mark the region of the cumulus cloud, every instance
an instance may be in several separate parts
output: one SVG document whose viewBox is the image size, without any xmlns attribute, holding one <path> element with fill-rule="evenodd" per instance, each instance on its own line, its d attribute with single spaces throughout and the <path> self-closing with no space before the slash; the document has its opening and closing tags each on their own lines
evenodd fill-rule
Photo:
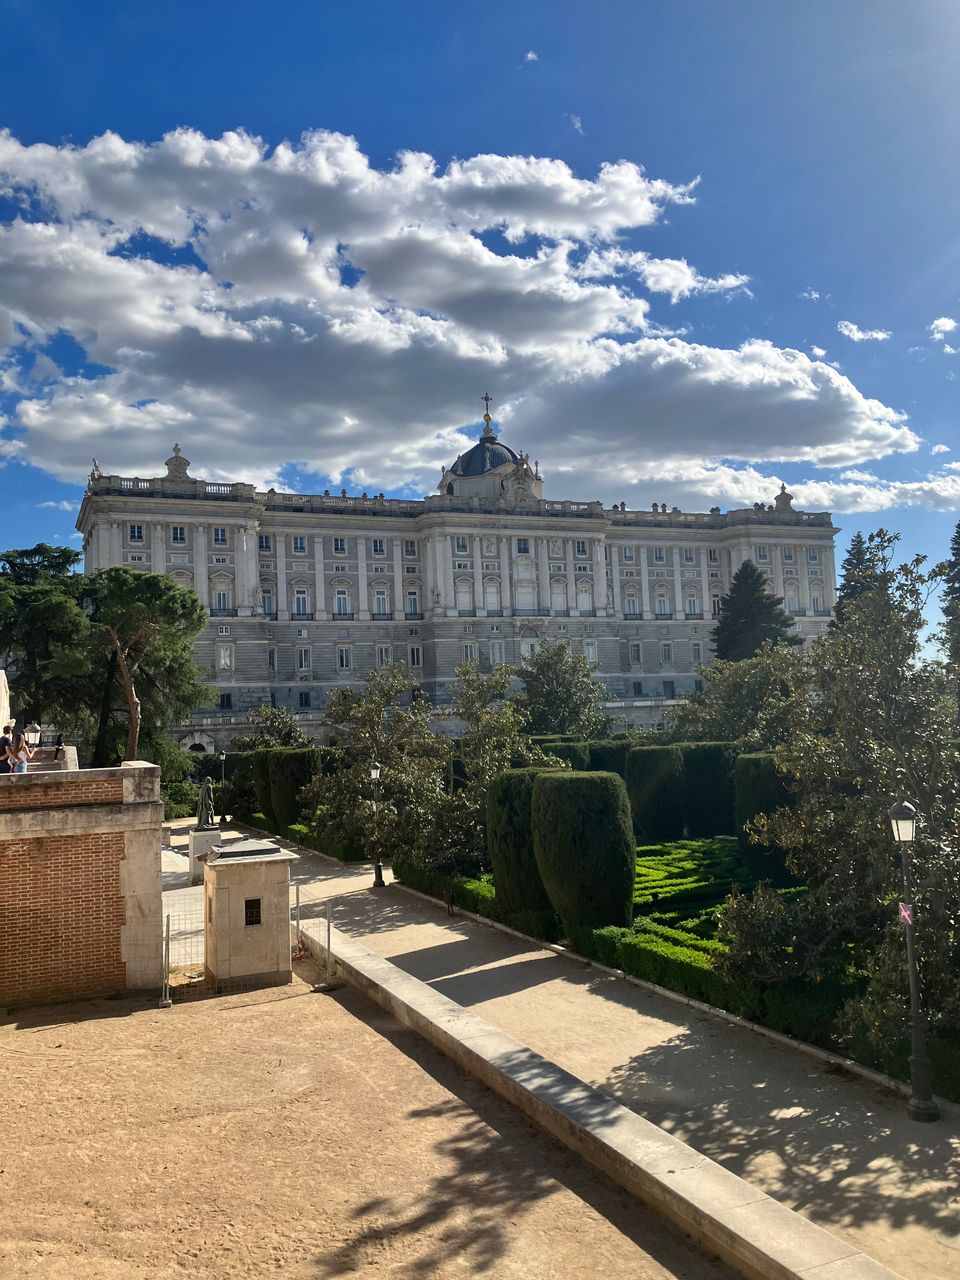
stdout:
<svg viewBox="0 0 960 1280">
<path fill-rule="evenodd" d="M 943 443 L 939 443 L 932 446 L 930 452 L 935 455 L 950 452 L 950 447 Z"/>
<path fill-rule="evenodd" d="M 821 297 L 820 292 L 810 287 L 806 287 L 799 295 L 800 298 L 815 302 L 819 301 Z"/>
<path fill-rule="evenodd" d="M 536 51 L 531 49 L 525 53 L 523 61 L 526 63 L 535 63 L 539 61 L 539 57 Z"/>
<path fill-rule="evenodd" d="M 931 336 L 934 341 L 944 342 L 947 334 L 953 332 L 957 327 L 958 322 L 952 317 L 942 316 L 935 319 L 928 327 Z"/>
<path fill-rule="evenodd" d="M 842 319 L 837 325 L 838 332 L 857 343 L 868 341 L 885 341 L 891 337 L 890 331 L 879 329 L 863 330 L 856 323 Z"/>
<path fill-rule="evenodd" d="M 110 473 L 155 475 L 175 438 L 181 440 L 197 474 L 278 484 L 285 464 L 372 489 L 430 490 L 442 466 L 468 444 L 481 390 L 489 386 L 508 435 L 571 488 L 588 481 L 594 497 L 675 474 L 674 492 L 712 501 L 760 499 L 769 483 L 755 468 L 793 460 L 815 467 L 855 467 L 920 445 L 902 413 L 869 397 L 819 357 L 756 339 L 728 349 L 690 340 L 684 327 L 665 328 L 656 308 L 697 295 L 748 293 L 748 277 L 739 271 L 705 275 L 684 258 L 656 258 L 636 244 L 670 207 L 694 204 L 696 181 L 670 183 L 625 160 L 605 165 L 588 178 L 547 157 L 480 155 L 438 166 L 430 156 L 406 151 L 389 168 L 375 168 L 350 136 L 318 131 L 272 149 L 243 132 L 214 139 L 184 128 L 148 145 L 107 134 L 82 147 L 30 145 L 0 133 L 0 193 L 23 212 L 0 226 L 0 385 L 11 407 L 0 456 L 33 462 L 66 481 L 81 480 L 95 454 Z M 59 332 L 80 343 L 90 364 L 86 373 L 66 375 L 45 352 Z"/>
</svg>

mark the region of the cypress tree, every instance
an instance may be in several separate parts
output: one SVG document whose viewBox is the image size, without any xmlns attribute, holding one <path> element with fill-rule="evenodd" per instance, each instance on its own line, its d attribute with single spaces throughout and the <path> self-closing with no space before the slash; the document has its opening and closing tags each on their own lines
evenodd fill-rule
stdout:
<svg viewBox="0 0 960 1280">
<path fill-rule="evenodd" d="M 782 608 L 783 600 L 767 590 L 766 578 L 751 560 L 745 560 L 733 577 L 729 593 L 723 598 L 718 622 L 712 633 L 716 658 L 733 661 L 754 657 L 766 643 L 797 645 L 801 642 L 798 636 L 792 634 L 793 618 Z"/>
<path fill-rule="evenodd" d="M 861 533 L 856 532 L 840 568 L 840 582 L 838 586 L 834 620 L 831 626 L 840 626 L 845 618 L 845 609 L 853 601 L 877 584 L 877 570 L 867 542 Z"/>
<path fill-rule="evenodd" d="M 960 522 L 957 523 L 950 544 L 950 556 L 946 563 L 946 572 L 944 578 L 942 605 L 945 620 L 944 633 L 949 660 L 955 664 L 960 664 Z"/>
</svg>

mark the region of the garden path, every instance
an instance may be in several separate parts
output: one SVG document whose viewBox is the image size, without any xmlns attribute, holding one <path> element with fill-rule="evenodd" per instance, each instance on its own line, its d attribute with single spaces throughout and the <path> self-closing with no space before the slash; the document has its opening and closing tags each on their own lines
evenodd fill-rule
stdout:
<svg viewBox="0 0 960 1280">
<path fill-rule="evenodd" d="M 906 1117 L 903 1100 L 857 1077 L 850 1077 L 756 1033 L 464 917 L 393 885 L 373 892 L 370 868 L 345 865 L 304 852 L 294 870 L 305 928 L 317 929 L 331 898 L 333 925 L 401 968 L 678 1137 L 774 1197 L 851 1242 L 909 1280 L 958 1280 L 960 1276 L 960 1108 L 933 1125 L 920 1125 Z"/>
</svg>

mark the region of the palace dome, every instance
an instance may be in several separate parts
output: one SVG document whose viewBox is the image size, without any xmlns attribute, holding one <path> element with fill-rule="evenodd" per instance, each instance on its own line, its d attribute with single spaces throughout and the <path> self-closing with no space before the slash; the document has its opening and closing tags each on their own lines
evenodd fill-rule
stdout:
<svg viewBox="0 0 960 1280">
<path fill-rule="evenodd" d="M 450 470 L 451 475 L 465 477 L 477 477 L 505 465 L 513 465 L 520 461 L 519 455 L 510 448 L 499 441 L 488 424 L 478 443 L 456 460 Z"/>
</svg>

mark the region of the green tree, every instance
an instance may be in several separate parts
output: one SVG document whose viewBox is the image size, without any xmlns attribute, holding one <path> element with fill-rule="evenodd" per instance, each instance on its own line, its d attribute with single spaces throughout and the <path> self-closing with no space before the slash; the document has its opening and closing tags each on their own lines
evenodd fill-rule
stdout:
<svg viewBox="0 0 960 1280">
<path fill-rule="evenodd" d="M 734 574 L 730 590 L 722 599 L 719 620 L 712 633 L 716 659 L 736 661 L 754 657 L 765 644 L 799 645 L 801 639 L 792 633 L 793 619 L 782 607 L 783 601 L 768 590 L 766 578 L 751 560 L 746 560 Z"/>
<path fill-rule="evenodd" d="M 945 562 L 942 595 L 942 608 L 944 617 L 943 640 L 948 658 L 956 670 L 960 672 L 960 522 L 957 523 L 951 539 L 949 559 Z"/>
<path fill-rule="evenodd" d="M 154 736 L 208 702 L 211 694 L 193 658 L 193 643 L 207 621 L 205 612 L 195 592 L 177 586 L 168 576 L 114 567 L 87 581 L 85 605 L 90 619 L 90 644 L 93 660 L 92 684 L 100 689 L 100 714 L 94 763 L 109 763 L 111 722 L 126 721 L 125 759 L 137 758 L 142 727 Z"/>
<path fill-rule="evenodd" d="M 463 768 L 463 785 L 452 792 L 450 818 L 443 827 L 449 838 L 445 852 L 438 851 L 444 864 L 464 870 L 478 870 L 486 865 L 486 806 L 488 789 L 494 778 L 510 768 L 538 765 L 564 767 L 564 763 L 545 753 L 532 743 L 526 733 L 527 724 L 525 710 L 507 697 L 514 672 L 507 666 L 498 666 L 486 675 L 473 663 L 465 663 L 456 669 L 451 701 L 443 714 L 458 721 L 461 727 L 458 749 Z"/>
<path fill-rule="evenodd" d="M 765 981 L 800 975 L 859 974 L 865 987 L 847 1006 L 846 1025 L 849 1034 L 869 1034 L 879 1046 L 888 1038 L 892 1020 L 904 1010 L 906 981 L 902 932 L 897 923 L 897 901 L 901 893 L 899 862 L 892 845 L 886 810 L 903 795 L 916 805 L 920 819 L 912 858 L 919 885 L 916 938 L 925 1005 L 940 1027 L 960 1028 L 960 848 L 956 820 L 960 791 L 952 688 L 945 666 L 926 657 L 924 608 L 942 578 L 942 566 L 925 573 L 921 556 L 899 566 L 894 559 L 898 539 L 882 530 L 867 539 L 867 566 L 877 586 L 849 602 L 843 625 L 822 636 L 798 659 L 803 671 L 791 709 L 791 733 L 774 754 L 795 793 L 794 805 L 756 823 L 757 835 L 786 849 L 788 866 L 807 888 L 802 898 L 785 899 L 758 892 L 751 899 L 735 895 L 725 912 L 724 929 L 731 949 L 727 963 L 731 973 Z"/>
<path fill-rule="evenodd" d="M 431 861 L 448 796 L 446 783 L 451 747 L 450 740 L 431 730 L 432 707 L 426 699 L 412 697 L 416 684 L 405 664 L 393 664 L 370 673 L 360 687 L 334 690 L 320 720 L 343 753 L 342 763 L 332 775 L 318 775 L 302 794 L 304 813 L 313 812 L 312 825 L 320 839 L 334 845 L 343 844 L 364 850 L 370 858 L 421 863 Z M 373 761 L 380 765 L 376 807 L 370 771 Z"/>
<path fill-rule="evenodd" d="M 666 715 L 667 730 L 675 741 L 736 742 L 742 751 L 771 751 L 787 740 L 792 730 L 792 706 L 806 672 L 796 649 L 789 646 L 767 644 L 755 656 L 737 661 L 718 660 L 702 670 L 704 689 L 684 696 Z"/>
<path fill-rule="evenodd" d="M 591 665 L 583 655 L 573 653 L 568 641 L 542 645 L 533 653 L 524 657 L 514 673 L 524 686 L 513 698 L 526 717 L 529 732 L 533 734 L 575 734 L 586 740 L 606 736 L 607 722 L 602 711 L 604 687 L 591 679 Z"/>
<path fill-rule="evenodd" d="M 861 533 L 857 532 L 852 539 L 847 553 L 840 567 L 840 576 L 832 626 L 838 626 L 843 623 L 848 605 L 877 584 L 876 570 L 870 548 Z"/>
<path fill-rule="evenodd" d="M 46 720 L 67 726 L 86 714 L 87 682 L 90 672 L 90 657 L 85 643 L 89 633 L 89 621 L 82 603 L 86 581 L 77 570 L 81 556 L 75 551 L 42 543 L 30 549 L 13 549 L 0 556 L 0 651 L 5 655 L 14 709 L 21 720 Z"/>
<path fill-rule="evenodd" d="M 233 739 L 232 745 L 235 751 L 249 751 L 276 748 L 294 748 L 310 746 L 313 740 L 306 734 L 296 716 L 290 709 L 263 704 L 252 711 L 247 718 L 250 732 Z"/>
</svg>

